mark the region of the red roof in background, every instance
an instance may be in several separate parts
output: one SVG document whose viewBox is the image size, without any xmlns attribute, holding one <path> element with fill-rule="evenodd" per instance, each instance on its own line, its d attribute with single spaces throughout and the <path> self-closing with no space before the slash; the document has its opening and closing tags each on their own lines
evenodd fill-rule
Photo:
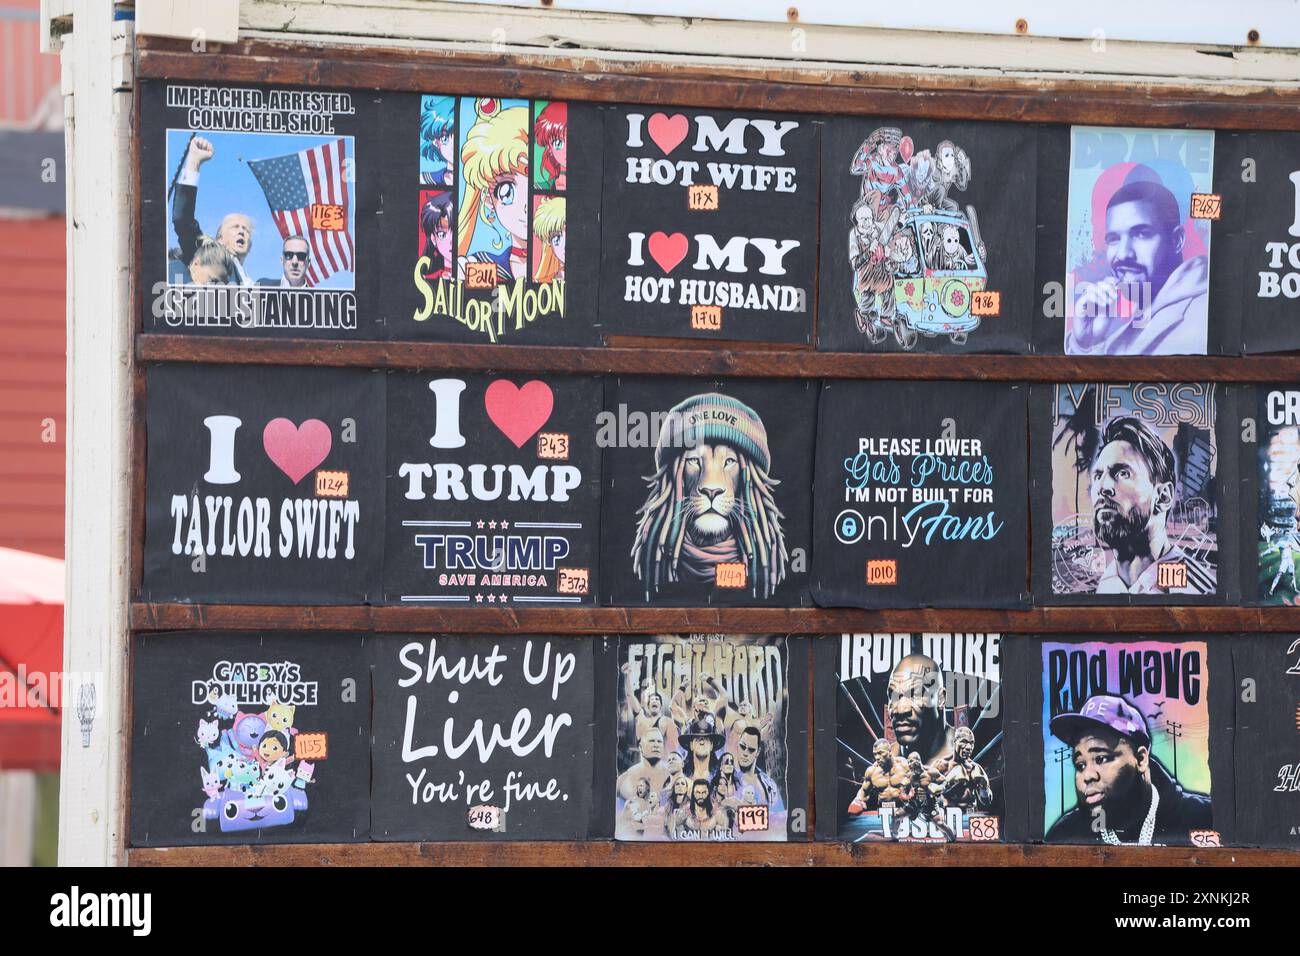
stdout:
<svg viewBox="0 0 1300 956">
<path fill-rule="evenodd" d="M 64 549 L 64 498 L 66 435 L 66 399 L 65 224 L 62 216 L 26 215 L 11 208 L 61 209 L 62 174 L 55 183 L 41 183 L 34 157 L 54 156 L 61 170 L 62 105 L 58 57 L 39 53 L 40 0 L 0 0 L 0 133 L 6 185 L 0 218 L 0 547 L 62 560 Z M 48 694 L 52 677 L 62 671 L 63 616 L 61 574 L 51 563 L 0 550 L 0 574 L 0 632 L 0 768 L 57 769 L 60 755 L 60 717 L 53 704 L 63 704 L 61 697 L 33 700 L 24 692 L 20 706 L 10 706 L 19 687 L 17 675 L 40 675 L 26 684 Z"/>
<path fill-rule="evenodd" d="M 0 219 L 0 546 L 62 559 L 64 551 L 64 504 L 66 405 L 65 226 L 62 216 L 24 219 Z M 17 672 L 42 675 L 40 687 L 48 691 L 49 675 L 62 671 L 63 613 L 62 604 L 35 604 L 0 604 L 0 679 L 9 683 L 0 692 L 14 693 Z M 0 769 L 57 770 L 60 753 L 60 718 L 49 706 L 30 707 L 25 698 L 21 707 L 0 707 Z M 44 441 L 52 422 L 55 441 Z"/>
<path fill-rule="evenodd" d="M 60 716 L 53 704 L 68 707 L 62 687 L 50 687 L 51 675 L 60 673 L 62 664 L 63 605 L 32 604 L 28 605 L 0 605 L 0 682 L 0 700 L 12 695 L 16 706 L 0 706 L 0 769 L 57 770 L 60 759 Z M 17 700 L 20 675 L 25 678 L 29 693 Z M 75 720 L 75 699 L 71 704 Z"/>
<path fill-rule="evenodd" d="M 65 234 L 62 216 L 27 219 L 0 219 L 0 546 L 63 558 L 66 397 Z M 56 442 L 43 441 L 47 420 L 52 420 Z"/>
</svg>

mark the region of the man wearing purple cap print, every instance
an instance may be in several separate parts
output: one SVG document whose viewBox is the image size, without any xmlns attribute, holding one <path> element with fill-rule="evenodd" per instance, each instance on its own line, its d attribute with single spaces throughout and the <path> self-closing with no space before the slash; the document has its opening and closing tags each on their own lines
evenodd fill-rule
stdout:
<svg viewBox="0 0 1300 956">
<path fill-rule="evenodd" d="M 1078 804 L 1059 818 L 1046 835 L 1046 842 L 1102 842 L 1113 845 L 1147 845 L 1188 844 L 1191 830 L 1213 829 L 1211 802 L 1207 795 L 1185 791 L 1151 753 L 1151 739 L 1146 720 L 1139 710 L 1121 696 L 1094 695 L 1075 713 L 1060 714 L 1050 720 L 1050 732 L 1071 747 Z"/>
</svg>

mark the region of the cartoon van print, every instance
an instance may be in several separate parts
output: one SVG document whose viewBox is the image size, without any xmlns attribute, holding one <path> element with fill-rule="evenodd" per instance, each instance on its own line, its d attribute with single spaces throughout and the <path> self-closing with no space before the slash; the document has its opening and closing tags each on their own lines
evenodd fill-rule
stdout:
<svg viewBox="0 0 1300 956">
<path fill-rule="evenodd" d="M 922 337 L 947 336 L 955 345 L 964 345 L 981 320 L 973 309 L 974 295 L 987 289 L 987 251 L 981 238 L 974 206 L 960 204 L 948 195 L 952 190 L 965 191 L 971 179 L 971 162 L 965 150 L 948 140 L 941 141 L 935 148 L 917 151 L 911 138 L 895 127 L 882 127 L 873 131 L 855 152 L 849 172 L 861 178 L 861 195 L 849 211 L 848 253 L 852 274 L 856 326 L 873 345 L 882 343 L 892 334 L 901 349 L 912 351 Z"/>
<path fill-rule="evenodd" d="M 979 251 L 981 245 L 974 236 L 966 217 L 959 214 L 905 214 L 901 228 L 911 235 L 918 251 L 918 262 L 914 274 L 901 274 L 894 279 L 895 333 L 901 346 L 909 350 L 916 345 L 918 333 L 930 337 L 948 335 L 955 344 L 965 344 L 969 334 L 980 326 L 980 318 L 972 313 L 973 293 L 985 290 L 987 273 Z"/>
</svg>

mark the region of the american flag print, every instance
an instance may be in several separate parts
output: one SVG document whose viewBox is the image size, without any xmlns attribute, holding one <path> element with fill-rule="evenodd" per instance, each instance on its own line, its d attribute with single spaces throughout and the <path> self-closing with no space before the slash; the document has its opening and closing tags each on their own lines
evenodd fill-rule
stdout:
<svg viewBox="0 0 1300 956">
<path fill-rule="evenodd" d="M 339 139 L 292 154 L 261 160 L 250 160 L 249 165 L 262 188 L 282 239 L 298 234 L 307 239 L 312 252 L 307 271 L 307 284 L 312 287 L 337 272 L 353 272 L 355 260 L 354 242 L 349 227 L 349 189 L 346 175 L 348 164 L 345 138 Z"/>
</svg>

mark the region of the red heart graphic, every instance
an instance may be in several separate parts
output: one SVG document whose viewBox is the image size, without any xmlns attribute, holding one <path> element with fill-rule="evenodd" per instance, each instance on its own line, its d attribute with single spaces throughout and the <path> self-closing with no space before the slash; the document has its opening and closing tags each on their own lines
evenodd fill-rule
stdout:
<svg viewBox="0 0 1300 956">
<path fill-rule="evenodd" d="M 329 427 L 322 421 L 315 419 L 307 419 L 299 426 L 295 426 L 288 418 L 276 418 L 267 423 L 263 433 L 263 446 L 271 461 L 296 484 L 308 473 L 325 460 L 332 446 L 332 437 Z"/>
<path fill-rule="evenodd" d="M 683 114 L 676 114 L 670 117 L 662 113 L 655 113 L 649 118 L 647 126 L 650 137 L 665 155 L 669 154 L 686 138 L 689 128 L 689 121 Z"/>
<path fill-rule="evenodd" d="M 682 260 L 687 255 L 689 243 L 686 236 L 680 232 L 669 235 L 662 232 L 655 232 L 648 238 L 648 248 L 651 256 L 665 273 L 670 273 Z"/>
<path fill-rule="evenodd" d="M 551 416 L 555 404 L 552 389 L 545 382 L 538 380 L 528 381 L 521 389 L 508 380 L 498 379 L 490 384 L 486 391 L 484 400 L 487 413 L 491 422 L 519 449 L 542 428 Z"/>
</svg>

